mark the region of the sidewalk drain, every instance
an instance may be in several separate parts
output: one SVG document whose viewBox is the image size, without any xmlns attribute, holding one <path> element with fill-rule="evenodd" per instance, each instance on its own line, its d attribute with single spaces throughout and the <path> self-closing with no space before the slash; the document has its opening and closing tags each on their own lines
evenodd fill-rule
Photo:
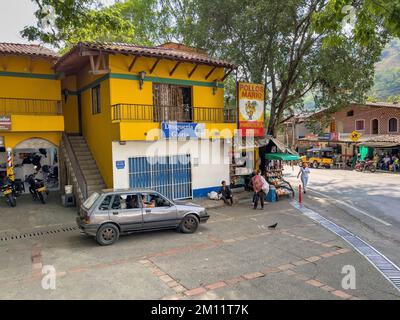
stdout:
<svg viewBox="0 0 400 320">
<path fill-rule="evenodd" d="M 19 234 L 6 234 L 0 235 L 0 243 L 2 242 L 6 242 L 14 240 L 29 239 L 42 237 L 50 235 L 57 235 L 55 234 L 70 232 L 78 230 L 78 226 L 63 226 L 53 229 L 49 229 L 34 231 L 18 233 Z"/>
<path fill-rule="evenodd" d="M 376 249 L 358 237 L 312 210 L 304 207 L 293 201 L 291 205 L 302 212 L 306 216 L 320 224 L 327 229 L 331 231 L 343 239 L 347 242 L 370 262 L 387 280 L 393 284 L 396 289 L 400 291 L 400 268 L 391 261 Z"/>
</svg>

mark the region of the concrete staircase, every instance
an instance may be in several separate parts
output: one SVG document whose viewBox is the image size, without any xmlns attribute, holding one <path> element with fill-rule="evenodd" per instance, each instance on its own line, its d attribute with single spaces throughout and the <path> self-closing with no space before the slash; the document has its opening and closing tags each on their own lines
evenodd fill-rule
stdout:
<svg viewBox="0 0 400 320">
<path fill-rule="evenodd" d="M 93 192 L 100 191 L 106 188 L 106 186 L 94 159 L 84 137 L 80 136 L 64 136 L 61 151 L 65 161 L 69 175 L 69 179 L 68 179 L 73 186 L 75 196 L 78 207 L 85 199 L 85 193 L 81 186 L 87 190 L 87 196 L 90 196 Z M 66 144 L 69 140 L 70 147 L 72 147 L 73 155 L 69 154 Z M 76 161 L 74 166 L 78 165 L 80 169 L 75 170 L 72 161 Z M 83 175 L 83 179 L 78 180 L 79 175 Z M 64 139 L 68 139 L 68 141 L 64 141 Z M 74 171 L 82 171 L 79 173 Z"/>
</svg>

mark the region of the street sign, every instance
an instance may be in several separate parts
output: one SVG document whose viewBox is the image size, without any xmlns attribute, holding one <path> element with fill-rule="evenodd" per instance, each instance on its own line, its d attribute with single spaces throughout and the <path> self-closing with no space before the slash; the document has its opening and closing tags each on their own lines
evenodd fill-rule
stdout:
<svg viewBox="0 0 400 320">
<path fill-rule="evenodd" d="M 357 142 L 360 139 L 361 135 L 358 131 L 353 131 L 351 134 L 351 139 L 353 142 Z"/>
<path fill-rule="evenodd" d="M 125 168 L 125 161 L 123 160 L 121 161 L 116 161 L 116 168 L 119 170 L 121 170 Z"/>
</svg>

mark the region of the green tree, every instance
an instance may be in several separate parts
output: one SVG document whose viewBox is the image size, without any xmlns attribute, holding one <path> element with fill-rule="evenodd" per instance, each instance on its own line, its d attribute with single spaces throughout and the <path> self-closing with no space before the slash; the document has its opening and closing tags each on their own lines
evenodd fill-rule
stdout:
<svg viewBox="0 0 400 320">
<path fill-rule="evenodd" d="M 374 66 L 387 39 L 386 31 L 376 32 L 375 39 L 367 44 L 357 41 L 342 28 L 323 27 L 329 23 L 320 17 L 332 4 L 327 0 L 289 0 L 284 2 L 279 0 L 262 1 L 248 0 L 202 0 L 182 1 L 176 0 L 184 9 L 185 20 L 180 24 L 180 32 L 188 44 L 206 48 L 219 57 L 234 61 L 239 65 L 238 76 L 241 80 L 267 84 L 270 91 L 269 100 L 271 115 L 268 128 L 270 134 L 275 134 L 279 125 L 294 114 L 295 110 L 302 110 L 304 97 L 312 92 L 317 106 L 326 109 L 328 114 L 352 101 L 362 100 L 373 82 Z M 175 5 L 174 12 L 181 10 L 179 6 Z"/>
<path fill-rule="evenodd" d="M 57 48 L 67 48 L 73 44 L 82 41 L 110 41 L 143 44 L 141 45 L 151 44 L 152 39 L 151 34 L 153 30 L 156 30 L 157 22 L 153 17 L 154 8 L 158 5 L 156 0 L 131 0 L 124 2 L 118 2 L 113 5 L 106 7 L 102 6 L 98 0 L 31 0 L 36 3 L 38 8 L 35 14 L 37 21 L 35 26 L 26 26 L 20 34 L 29 40 L 37 40 L 51 45 Z"/>
</svg>

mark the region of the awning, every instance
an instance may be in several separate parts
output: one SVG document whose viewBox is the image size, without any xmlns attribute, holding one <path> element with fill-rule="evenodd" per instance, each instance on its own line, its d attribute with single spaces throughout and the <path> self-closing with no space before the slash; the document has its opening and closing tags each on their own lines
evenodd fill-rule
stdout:
<svg viewBox="0 0 400 320">
<path fill-rule="evenodd" d="M 288 154 L 280 153 L 268 153 L 270 154 L 266 154 L 266 159 L 269 160 L 274 160 L 291 161 L 295 161 L 300 160 L 300 157 L 297 155 Z"/>
<path fill-rule="evenodd" d="M 284 154 L 299 155 L 293 150 L 292 150 L 284 144 L 279 141 L 276 139 L 271 137 L 270 139 L 275 145 L 280 153 Z"/>
<path fill-rule="evenodd" d="M 399 146 L 399 144 L 398 143 L 384 142 L 363 142 L 358 145 L 361 146 L 373 148 L 394 148 Z"/>
<path fill-rule="evenodd" d="M 325 148 L 313 148 L 306 150 L 309 152 L 315 152 L 313 151 L 320 152 L 333 152 L 333 148 L 329 147 Z"/>
<path fill-rule="evenodd" d="M 362 138 L 358 145 L 362 146 L 374 148 L 391 148 L 395 147 L 400 146 L 400 135 L 396 134 L 387 134 L 383 135 L 373 135 L 366 137 Z"/>
<path fill-rule="evenodd" d="M 243 137 L 241 141 L 240 140 L 238 144 L 236 141 L 235 149 L 239 151 L 253 150 L 267 145 L 269 143 L 269 139 L 268 138 L 260 137 L 249 138 Z"/>
</svg>

